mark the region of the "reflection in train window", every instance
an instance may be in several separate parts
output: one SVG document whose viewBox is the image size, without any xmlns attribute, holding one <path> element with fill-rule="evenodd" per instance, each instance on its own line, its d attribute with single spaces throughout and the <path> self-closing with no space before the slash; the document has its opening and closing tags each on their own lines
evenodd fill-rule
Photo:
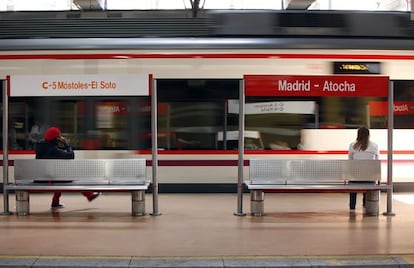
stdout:
<svg viewBox="0 0 414 268">
<path fill-rule="evenodd" d="M 14 97 L 10 98 L 9 113 L 9 146 L 11 150 L 26 150 L 33 149 L 33 142 L 30 138 L 36 122 L 40 126 L 38 132 L 49 126 L 58 126 L 70 140 L 75 149 L 89 150 L 96 149 L 115 150 L 119 149 L 138 150 L 151 148 L 151 99 L 147 97 Z M 168 150 L 204 150 L 215 149 L 224 150 L 237 148 L 237 141 L 228 140 L 238 129 L 238 107 L 239 79 L 161 79 L 157 81 L 158 97 L 158 147 Z M 336 98 L 332 97 L 302 98 L 248 97 L 246 101 L 245 129 L 257 134 L 255 139 L 246 141 L 246 149 L 300 149 L 300 129 L 313 128 L 355 128 L 367 124 L 370 128 L 383 129 L 387 127 L 387 98 Z M 401 129 L 414 129 L 414 81 L 394 81 L 395 98 L 394 107 L 394 127 Z M 219 133 L 226 141 L 218 140 Z M 293 109 L 288 113 L 286 108 Z"/>
</svg>

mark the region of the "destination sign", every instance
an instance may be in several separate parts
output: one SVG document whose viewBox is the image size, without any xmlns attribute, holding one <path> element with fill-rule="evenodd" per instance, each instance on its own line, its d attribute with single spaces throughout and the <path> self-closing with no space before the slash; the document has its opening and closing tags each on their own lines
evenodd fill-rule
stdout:
<svg viewBox="0 0 414 268">
<path fill-rule="evenodd" d="M 80 74 L 78 75 L 14 75 L 10 77 L 10 96 L 17 97 L 42 96 L 148 96 L 150 91 L 149 86 L 149 74 L 122 75 L 114 74 L 99 74 L 91 75 Z"/>
<path fill-rule="evenodd" d="M 245 91 L 246 96 L 329 96 L 352 97 L 384 97 L 388 96 L 388 84 L 389 78 L 384 76 L 372 76 L 368 77 L 362 76 L 297 76 L 275 75 L 244 75 Z"/>
<path fill-rule="evenodd" d="M 333 73 L 336 74 L 367 74 L 365 75 L 374 74 L 381 74 L 381 63 L 379 62 L 333 62 Z"/>
</svg>

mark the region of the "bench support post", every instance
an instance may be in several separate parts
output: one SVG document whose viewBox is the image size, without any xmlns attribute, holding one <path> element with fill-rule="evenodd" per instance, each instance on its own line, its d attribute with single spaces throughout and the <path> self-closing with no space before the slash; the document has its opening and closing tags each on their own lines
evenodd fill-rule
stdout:
<svg viewBox="0 0 414 268">
<path fill-rule="evenodd" d="M 252 216 L 263 216 L 264 214 L 264 192 L 261 190 L 252 190 L 251 193 L 251 212 Z"/>
<path fill-rule="evenodd" d="M 131 196 L 132 194 L 132 216 L 144 216 L 145 214 L 145 191 L 132 191 Z"/>
<path fill-rule="evenodd" d="M 16 200 L 16 214 L 20 216 L 24 216 L 29 215 L 29 192 L 27 191 L 17 191 L 15 192 Z"/>
<path fill-rule="evenodd" d="M 378 216 L 379 214 L 379 204 L 380 194 L 380 190 L 371 190 L 367 192 L 366 191 L 365 200 L 365 214 L 368 216 Z"/>
</svg>

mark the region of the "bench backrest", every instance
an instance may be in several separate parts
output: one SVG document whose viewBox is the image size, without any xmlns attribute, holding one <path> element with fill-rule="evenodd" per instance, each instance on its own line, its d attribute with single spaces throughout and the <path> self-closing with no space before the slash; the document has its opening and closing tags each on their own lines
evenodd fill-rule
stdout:
<svg viewBox="0 0 414 268">
<path fill-rule="evenodd" d="M 355 181 L 380 181 L 381 177 L 381 166 L 379 160 L 319 160 L 297 159 L 251 159 L 249 167 L 250 183 L 253 184 L 314 184 L 345 183 L 350 180 Z"/>
<path fill-rule="evenodd" d="M 106 160 L 106 170 L 107 174 L 106 175 L 109 180 L 109 184 L 136 184 L 138 180 L 143 184 L 146 179 L 146 159 L 114 159 L 110 160 Z"/>
<path fill-rule="evenodd" d="M 18 159 L 14 161 L 14 175 L 16 184 L 20 184 L 38 182 L 63 182 L 72 181 L 79 184 L 144 184 L 146 179 L 146 159 L 74 159 L 70 160 L 54 159 Z"/>
</svg>

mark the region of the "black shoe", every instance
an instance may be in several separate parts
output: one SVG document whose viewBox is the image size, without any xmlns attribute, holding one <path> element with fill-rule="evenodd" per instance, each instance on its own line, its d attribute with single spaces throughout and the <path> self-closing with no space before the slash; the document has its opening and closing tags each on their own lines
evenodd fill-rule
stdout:
<svg viewBox="0 0 414 268">
<path fill-rule="evenodd" d="M 101 195 L 101 192 L 94 192 L 93 195 L 87 198 L 89 202 L 91 202 L 95 199 L 100 195 Z"/>
<path fill-rule="evenodd" d="M 58 209 L 66 207 L 64 205 L 64 204 L 52 204 L 51 207 L 53 209 Z"/>
</svg>

